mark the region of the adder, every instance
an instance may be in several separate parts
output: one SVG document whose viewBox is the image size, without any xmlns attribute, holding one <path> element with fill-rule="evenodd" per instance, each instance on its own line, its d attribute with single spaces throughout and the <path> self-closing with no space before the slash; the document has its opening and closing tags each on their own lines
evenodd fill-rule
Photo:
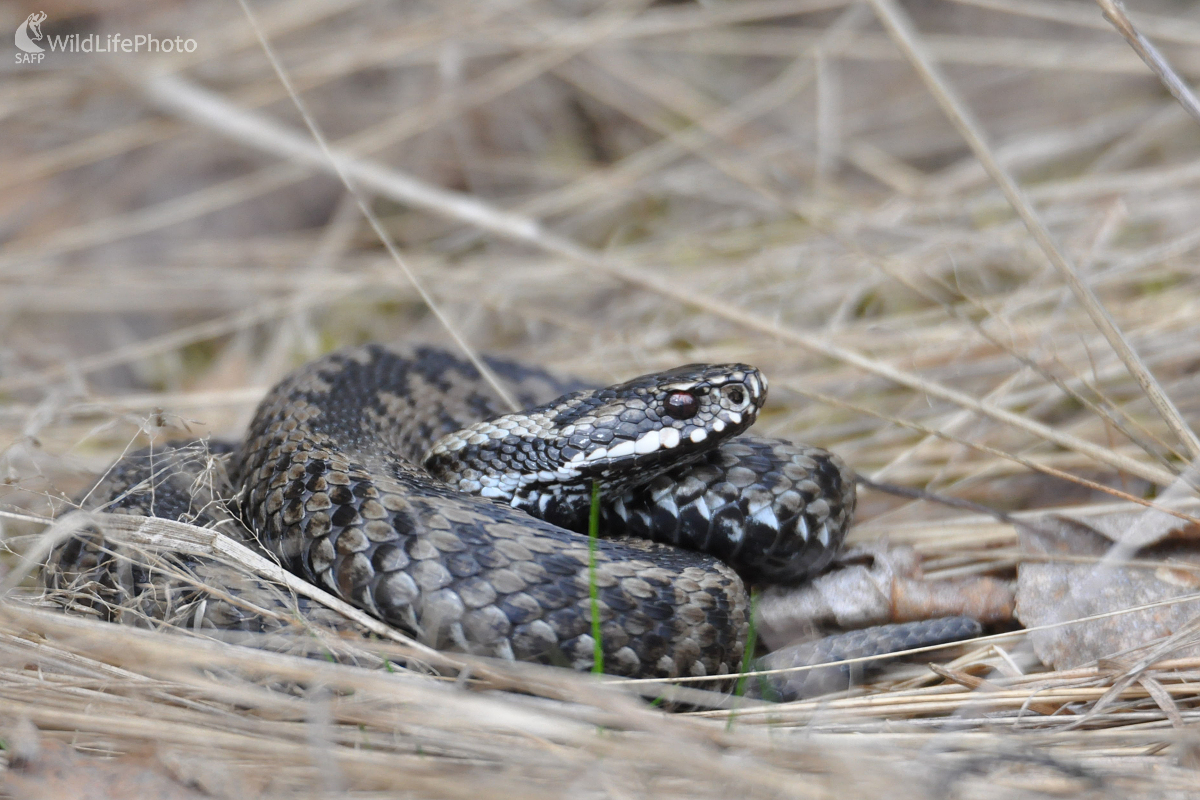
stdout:
<svg viewBox="0 0 1200 800">
<path fill-rule="evenodd" d="M 853 475 L 839 458 L 823 449 L 745 435 L 766 400 L 768 382 L 758 370 L 745 364 L 687 365 L 598 390 L 558 379 L 540 369 L 491 358 L 488 365 L 528 410 L 505 414 L 491 388 L 468 361 L 437 347 L 391 347 L 373 344 L 328 354 L 288 375 L 262 400 L 244 441 L 235 446 L 176 445 L 141 451 L 120 460 L 88 494 L 84 506 L 218 525 L 280 561 L 285 568 L 437 648 L 588 669 L 593 666 L 592 592 L 600 614 L 600 640 L 606 672 L 640 678 L 735 674 L 743 665 L 750 611 L 746 585 L 799 584 L 826 567 L 840 550 L 856 504 Z M 59 546 L 43 574 L 53 589 L 91 587 L 95 605 L 108 618 L 136 615 L 205 628 L 269 631 L 294 609 L 334 625 L 338 620 L 312 603 L 282 597 L 271 584 L 206 559 L 180 555 L 177 563 L 220 590 L 215 597 L 142 562 L 91 531 Z M 961 638 L 978 631 L 973 621 L 956 618 L 857 634 L 854 656 Z M 589 547 L 587 524 L 594 486 L 600 490 L 602 538 Z"/>
</svg>

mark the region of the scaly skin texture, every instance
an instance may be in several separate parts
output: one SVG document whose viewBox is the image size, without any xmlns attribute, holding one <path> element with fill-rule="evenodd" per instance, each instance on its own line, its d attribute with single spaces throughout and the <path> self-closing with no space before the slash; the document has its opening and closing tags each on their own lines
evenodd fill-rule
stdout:
<svg viewBox="0 0 1200 800">
<path fill-rule="evenodd" d="M 816 447 L 742 436 L 704 455 L 698 462 L 672 470 L 602 508 L 602 526 L 611 534 L 636 536 L 709 553 L 734 566 L 740 576 L 749 583 L 793 585 L 809 579 L 830 564 L 839 551 L 853 515 L 856 497 L 848 468 L 836 455 Z"/>
<path fill-rule="evenodd" d="M 766 382 L 757 369 L 743 364 L 710 365 L 694 364 L 644 376 L 611 387 L 571 393 L 534 408 L 476 423 L 439 439 L 421 459 L 428 473 L 464 492 L 498 500 L 570 530 L 585 532 L 594 486 L 598 485 L 604 504 L 619 502 L 667 471 L 680 472 L 751 426 L 766 398 Z"/>
<path fill-rule="evenodd" d="M 153 555 L 107 540 L 96 526 L 89 526 L 59 546 L 40 576 L 54 598 L 73 608 L 86 608 L 104 618 L 139 627 L 178 627 L 208 631 L 270 633 L 300 623 L 335 629 L 346 628 L 346 617 L 322 605 L 293 595 L 277 585 L 220 560 L 175 552 Z M 208 442 L 192 442 L 149 448 L 126 455 L 108 470 L 81 502 L 83 509 L 166 518 L 214 528 L 253 547 L 256 543 L 243 526 L 227 512 L 224 501 L 235 493 L 223 466 L 234 446 Z"/>
<path fill-rule="evenodd" d="M 587 539 L 498 503 L 461 494 L 431 478 L 407 459 L 462 418 L 445 403 L 458 403 L 480 416 L 494 410 L 471 367 L 438 350 L 426 349 L 409 354 L 374 345 L 328 356 L 286 378 L 261 404 L 236 464 L 242 513 L 265 547 L 282 559 L 284 566 L 387 621 L 417 634 L 433 646 L 587 669 L 592 663 Z M 606 671 L 624 675 L 664 676 L 725 674 L 738 668 L 745 639 L 748 609 L 744 587 L 732 570 L 708 555 L 632 541 L 600 541 L 597 548 L 595 582 L 598 588 Z"/>
<path fill-rule="evenodd" d="M 529 411 L 504 416 L 490 389 L 470 364 L 440 349 L 368 346 L 331 354 L 295 371 L 268 394 L 230 464 L 230 481 L 224 481 L 206 449 L 180 446 L 126 456 L 90 494 L 85 507 L 132 512 L 215 525 L 280 559 L 285 567 L 435 647 L 589 669 L 593 660 L 587 539 L 559 525 L 582 530 L 592 481 L 602 482 L 607 501 L 602 514 L 608 535 L 632 534 L 676 546 L 630 539 L 598 541 L 595 573 L 606 671 L 640 678 L 727 674 L 741 667 L 749 604 L 742 582 L 797 583 L 818 572 L 838 553 L 854 509 L 854 483 L 841 459 L 817 448 L 743 436 L 765 399 L 766 379 L 746 365 L 684 367 L 586 393 L 537 369 L 498 361 L 489 362 Z M 174 556 L 182 580 L 112 554 L 98 535 L 87 534 L 59 549 L 45 574 L 50 587 L 92 585 L 114 619 L 123 614 L 205 628 L 269 631 L 290 615 L 338 628 L 336 616 L 305 600 L 289 603 L 275 587 L 204 558 Z M 225 599 L 209 599 L 195 581 L 224 588 Z M 629 461 L 636 460 L 640 486 L 627 478 Z M 533 518 L 521 509 L 551 517 L 557 524 Z M 220 498 L 236 498 L 233 516 Z M 417 465 L 422 461 L 452 487 Z"/>
</svg>

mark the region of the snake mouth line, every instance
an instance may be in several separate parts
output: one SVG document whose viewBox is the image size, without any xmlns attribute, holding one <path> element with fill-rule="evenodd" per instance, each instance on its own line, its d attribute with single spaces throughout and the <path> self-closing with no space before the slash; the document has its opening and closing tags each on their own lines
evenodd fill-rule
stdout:
<svg viewBox="0 0 1200 800">
<path fill-rule="evenodd" d="M 606 494 L 648 482 L 666 470 L 691 462 L 751 426 L 764 402 L 766 382 L 755 368 L 742 364 L 707 365 L 693 364 L 639 377 L 605 389 L 573 393 L 528 411 L 494 417 L 442 437 L 423 455 L 422 462 L 432 474 L 464 492 L 504 502 L 540 515 L 552 501 L 546 494 L 575 496 L 567 504 L 577 508 L 596 482 Z"/>
</svg>

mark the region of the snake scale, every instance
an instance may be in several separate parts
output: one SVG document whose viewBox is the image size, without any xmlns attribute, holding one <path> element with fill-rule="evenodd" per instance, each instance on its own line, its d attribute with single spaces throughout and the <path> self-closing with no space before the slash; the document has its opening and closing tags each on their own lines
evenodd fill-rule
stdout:
<svg viewBox="0 0 1200 800">
<path fill-rule="evenodd" d="M 223 527 L 278 559 L 285 568 L 439 649 L 590 669 L 594 652 L 590 592 L 596 588 L 605 671 L 632 677 L 728 675 L 741 667 L 750 611 L 745 584 L 799 583 L 831 563 L 842 543 L 856 503 L 853 477 L 839 457 L 818 448 L 744 436 L 765 400 L 768 381 L 749 365 L 689 365 L 602 389 L 585 388 L 517 363 L 488 358 L 489 366 L 528 410 L 507 414 L 472 364 L 437 347 L 368 345 L 328 354 L 290 374 L 263 399 L 243 443 L 222 456 L 220 448 L 185 445 L 142 451 L 120 460 L 86 497 L 85 508 L 133 512 Z M 324 622 L 335 622 L 318 604 L 282 598 L 275 587 L 204 558 L 181 555 L 176 564 L 193 575 L 181 582 L 105 543 L 93 529 L 58 547 L 43 574 L 53 590 L 89 586 L 104 617 L 130 612 L 202 628 L 270 630 L 283 607 Z M 892 642 L 873 642 L 872 652 L 961 637 L 972 630 L 906 628 Z M 586 526 L 594 483 L 605 499 L 592 572 Z M 221 587 L 220 597 L 197 600 L 196 580 Z"/>
</svg>

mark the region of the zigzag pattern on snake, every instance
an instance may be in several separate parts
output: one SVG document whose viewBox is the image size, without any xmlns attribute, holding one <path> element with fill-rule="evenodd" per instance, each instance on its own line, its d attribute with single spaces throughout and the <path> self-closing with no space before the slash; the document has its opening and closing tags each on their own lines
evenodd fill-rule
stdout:
<svg viewBox="0 0 1200 800">
<path fill-rule="evenodd" d="M 839 549 L 854 508 L 854 481 L 839 458 L 817 448 L 742 436 L 766 398 L 766 380 L 752 367 L 691 365 L 600 390 L 581 390 L 540 370 L 494 359 L 488 362 L 530 411 L 504 415 L 492 391 L 468 362 L 437 348 L 369 345 L 328 355 L 289 375 L 263 399 L 244 442 L 229 458 L 229 486 L 219 476 L 206 494 L 197 481 L 213 460 L 185 447 L 127 456 L 89 495 L 87 507 L 129 511 L 241 529 L 221 501 L 236 494 L 237 513 L 250 530 L 239 534 L 279 559 L 286 568 L 438 648 L 589 669 L 594 659 L 589 588 L 597 586 L 606 672 L 642 678 L 729 674 L 741 667 L 749 610 L 744 582 L 798 582 L 826 566 Z M 287 604 L 271 586 L 203 559 L 184 559 L 201 578 L 228 587 L 228 600 L 191 605 L 187 587 L 168 583 L 137 561 L 118 557 L 94 534 L 77 537 L 56 552 L 44 574 L 50 587 L 93 585 L 109 617 L 131 607 L 149 618 L 180 618 L 197 627 L 266 630 L 276 622 L 257 611 Z M 589 541 L 581 534 L 593 481 L 602 484 L 605 528 L 610 536 L 636 535 L 670 544 L 631 538 L 603 539 L 597 543 L 594 575 L 589 574 Z M 335 615 L 301 602 L 300 612 L 336 625 Z"/>
</svg>

